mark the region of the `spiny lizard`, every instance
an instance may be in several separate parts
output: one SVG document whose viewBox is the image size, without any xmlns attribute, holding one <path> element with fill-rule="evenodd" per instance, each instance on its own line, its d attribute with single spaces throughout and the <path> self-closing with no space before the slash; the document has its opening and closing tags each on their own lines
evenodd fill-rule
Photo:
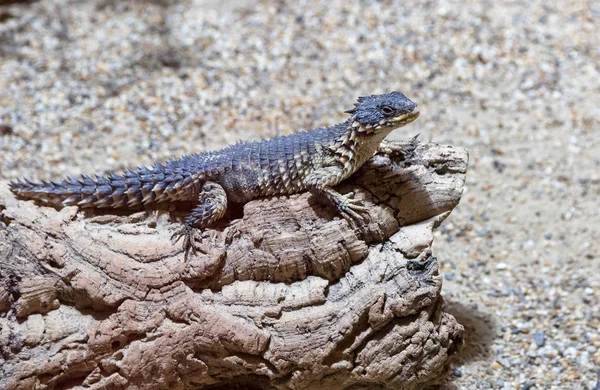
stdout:
<svg viewBox="0 0 600 390">
<path fill-rule="evenodd" d="M 345 122 L 336 125 L 260 141 L 239 143 L 220 150 L 190 155 L 155 164 L 150 168 L 139 168 L 96 178 L 85 175 L 78 179 L 69 177 L 64 181 L 35 183 L 25 179 L 10 182 L 10 188 L 18 197 L 67 206 L 74 205 L 84 208 L 117 208 L 165 202 L 192 201 L 196 204 L 185 219 L 184 227 L 172 237 L 177 240 L 184 235 L 186 248 L 192 245 L 192 227 L 203 229 L 223 217 L 229 202 L 242 203 L 260 197 L 308 191 L 334 206 L 340 214 L 351 222 L 363 219 L 366 209 L 363 203 L 350 195 L 342 195 L 333 188 L 356 171 L 379 150 L 387 152 L 399 149 L 407 143 L 383 140 L 390 132 L 415 120 L 419 115 L 418 106 L 398 91 L 385 94 L 360 97 L 354 108 L 345 112 L 351 115 Z"/>
</svg>

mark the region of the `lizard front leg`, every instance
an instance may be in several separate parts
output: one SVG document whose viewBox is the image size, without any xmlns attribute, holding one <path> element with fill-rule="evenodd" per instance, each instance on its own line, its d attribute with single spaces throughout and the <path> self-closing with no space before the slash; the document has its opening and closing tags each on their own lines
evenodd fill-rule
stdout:
<svg viewBox="0 0 600 390">
<path fill-rule="evenodd" d="M 408 148 L 415 147 L 418 143 L 417 139 L 420 134 L 418 134 L 409 140 L 388 140 L 384 139 L 380 144 L 378 148 L 377 153 L 382 154 L 388 154 L 403 153 Z"/>
<path fill-rule="evenodd" d="M 324 200 L 329 203 L 347 220 L 351 223 L 365 221 L 367 214 L 367 209 L 362 201 L 353 198 L 353 193 L 343 195 L 331 188 L 341 182 L 345 177 L 341 167 L 332 166 L 318 169 L 311 173 L 305 180 L 305 184 L 308 190 L 320 200 Z"/>
<path fill-rule="evenodd" d="M 198 197 L 198 206 L 192 209 L 190 213 L 185 219 L 183 228 L 174 233 L 171 238 L 175 242 L 184 237 L 184 249 L 186 250 L 191 247 L 194 251 L 193 232 L 193 228 L 203 229 L 223 217 L 227 208 L 227 196 L 223 187 L 217 183 L 213 182 L 205 182 Z"/>
</svg>

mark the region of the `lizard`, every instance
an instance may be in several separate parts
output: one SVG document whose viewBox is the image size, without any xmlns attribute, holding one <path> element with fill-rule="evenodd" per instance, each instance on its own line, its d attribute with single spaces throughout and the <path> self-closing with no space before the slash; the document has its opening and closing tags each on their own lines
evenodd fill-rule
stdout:
<svg viewBox="0 0 600 390">
<path fill-rule="evenodd" d="M 193 228 L 203 230 L 223 217 L 230 203 L 244 203 L 256 198 L 309 191 L 322 201 L 330 204 L 352 224 L 365 219 L 367 209 L 362 201 L 354 198 L 353 193 L 344 195 L 335 190 L 335 186 L 353 174 L 370 158 L 378 152 L 390 152 L 406 146 L 407 142 L 383 140 L 389 133 L 416 120 L 419 115 L 418 106 L 399 91 L 384 94 L 359 97 L 353 108 L 346 111 L 350 116 L 342 123 L 273 138 L 249 142 L 242 142 L 217 150 L 194 154 L 156 163 L 152 166 L 92 177 L 84 174 L 78 179 L 68 176 L 65 180 L 33 182 L 28 179 L 10 181 L 9 188 L 18 197 L 43 203 L 84 208 L 131 208 L 165 202 L 193 202 L 194 206 L 184 220 L 184 224 L 171 238 L 175 243 L 184 237 L 184 247 L 193 249 Z"/>
</svg>

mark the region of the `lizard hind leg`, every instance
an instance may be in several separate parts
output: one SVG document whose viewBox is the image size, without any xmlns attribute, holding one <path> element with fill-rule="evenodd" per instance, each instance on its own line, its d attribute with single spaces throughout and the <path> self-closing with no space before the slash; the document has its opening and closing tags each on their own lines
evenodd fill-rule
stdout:
<svg viewBox="0 0 600 390">
<path fill-rule="evenodd" d="M 203 229 L 215 222 L 223 217 L 227 209 L 227 196 L 225 190 L 220 184 L 213 182 L 205 182 L 198 196 L 198 205 L 192 209 L 190 213 L 185 219 L 183 227 L 174 233 L 171 239 L 175 243 L 184 237 L 184 250 L 191 248 L 194 252 L 193 228 Z"/>
</svg>

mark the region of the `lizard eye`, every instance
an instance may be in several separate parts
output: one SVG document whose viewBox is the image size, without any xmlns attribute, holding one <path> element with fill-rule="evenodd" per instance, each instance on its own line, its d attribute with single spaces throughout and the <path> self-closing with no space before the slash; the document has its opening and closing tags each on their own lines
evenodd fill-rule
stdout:
<svg viewBox="0 0 600 390">
<path fill-rule="evenodd" d="M 381 112 L 386 116 L 392 116 L 394 113 L 394 109 L 391 107 L 387 106 L 383 106 L 382 108 L 381 106 Z"/>
</svg>

